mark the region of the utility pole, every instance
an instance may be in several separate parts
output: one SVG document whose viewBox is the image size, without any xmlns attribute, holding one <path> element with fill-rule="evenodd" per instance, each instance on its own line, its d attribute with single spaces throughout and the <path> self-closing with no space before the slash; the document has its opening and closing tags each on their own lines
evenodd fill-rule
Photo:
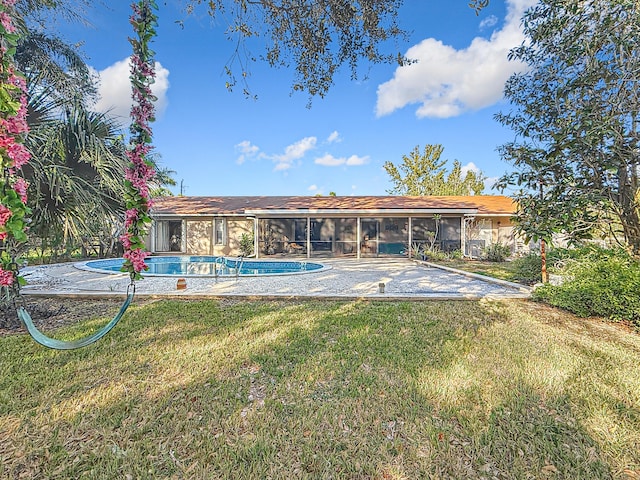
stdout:
<svg viewBox="0 0 640 480">
<path fill-rule="evenodd" d="M 184 179 L 181 179 L 180 184 L 180 191 L 179 196 L 184 196 L 184 193 L 186 189 L 188 186 L 186 185 L 184 185 Z"/>
</svg>

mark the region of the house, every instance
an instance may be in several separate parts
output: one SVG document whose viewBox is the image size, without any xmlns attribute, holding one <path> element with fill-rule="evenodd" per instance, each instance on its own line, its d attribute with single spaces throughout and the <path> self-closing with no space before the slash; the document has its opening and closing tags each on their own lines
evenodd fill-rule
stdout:
<svg viewBox="0 0 640 480">
<path fill-rule="evenodd" d="M 516 246 L 510 217 L 516 212 L 512 199 L 502 196 L 426 196 L 422 197 L 392 196 L 206 196 L 198 197 L 178 196 L 155 199 L 152 211 L 153 223 L 147 245 L 154 254 L 221 255 L 240 255 L 240 238 L 246 234 L 254 239 L 254 250 L 258 257 L 280 256 L 333 257 L 405 256 L 420 245 L 435 246 L 444 251 L 462 250 L 464 255 L 477 256 L 482 248 L 497 242 L 510 245 L 514 251 Z"/>
</svg>

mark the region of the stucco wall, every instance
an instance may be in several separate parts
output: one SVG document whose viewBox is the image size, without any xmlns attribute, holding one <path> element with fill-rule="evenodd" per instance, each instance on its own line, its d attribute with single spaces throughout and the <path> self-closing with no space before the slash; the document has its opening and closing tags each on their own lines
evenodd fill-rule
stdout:
<svg viewBox="0 0 640 480">
<path fill-rule="evenodd" d="M 208 220 L 186 220 L 186 253 L 189 255 L 210 255 L 211 253 L 212 238 L 213 230 L 212 222 L 209 218 Z"/>
<path fill-rule="evenodd" d="M 226 245 L 215 245 L 213 255 L 225 255 L 236 256 L 240 254 L 240 240 L 243 233 L 251 235 L 253 232 L 254 223 L 252 219 L 247 219 L 243 217 L 229 217 L 227 220 L 227 236 Z"/>
</svg>

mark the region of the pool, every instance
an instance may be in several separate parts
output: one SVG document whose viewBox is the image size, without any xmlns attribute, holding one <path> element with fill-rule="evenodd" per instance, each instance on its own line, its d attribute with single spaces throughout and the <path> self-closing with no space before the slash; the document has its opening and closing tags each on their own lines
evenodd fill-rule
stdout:
<svg viewBox="0 0 640 480">
<path fill-rule="evenodd" d="M 143 272 L 143 276 L 176 276 L 189 277 L 194 276 L 217 277 L 284 275 L 318 272 L 330 268 L 322 264 L 303 261 L 283 261 L 244 259 L 233 257 L 211 256 L 154 256 L 145 260 L 150 270 Z M 93 260 L 76 264 L 76 268 L 103 273 L 123 273 L 119 270 L 124 262 L 120 257 L 116 259 Z"/>
</svg>

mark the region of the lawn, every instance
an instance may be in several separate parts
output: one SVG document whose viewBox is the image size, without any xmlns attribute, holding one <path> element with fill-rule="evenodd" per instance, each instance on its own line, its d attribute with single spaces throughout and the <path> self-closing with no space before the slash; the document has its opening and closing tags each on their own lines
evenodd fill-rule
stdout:
<svg viewBox="0 0 640 480">
<path fill-rule="evenodd" d="M 499 279 L 513 282 L 517 281 L 514 262 L 509 261 L 501 262 L 491 262 L 483 260 L 459 259 L 448 259 L 433 262 L 451 268 L 452 268 Z"/>
<path fill-rule="evenodd" d="M 245 479 L 415 479 L 419 478 L 490 479 L 560 478 L 565 479 L 640 478 L 640 335 L 594 319 L 586 320 L 528 301 L 370 302 L 236 302 L 163 300 L 133 307 L 114 331 L 100 343 L 78 351 L 60 352 L 43 349 L 22 334 L 0 337 L 0 478 L 93 479 L 134 478 Z M 56 332 L 67 338 L 84 334 L 104 318 Z"/>
</svg>

